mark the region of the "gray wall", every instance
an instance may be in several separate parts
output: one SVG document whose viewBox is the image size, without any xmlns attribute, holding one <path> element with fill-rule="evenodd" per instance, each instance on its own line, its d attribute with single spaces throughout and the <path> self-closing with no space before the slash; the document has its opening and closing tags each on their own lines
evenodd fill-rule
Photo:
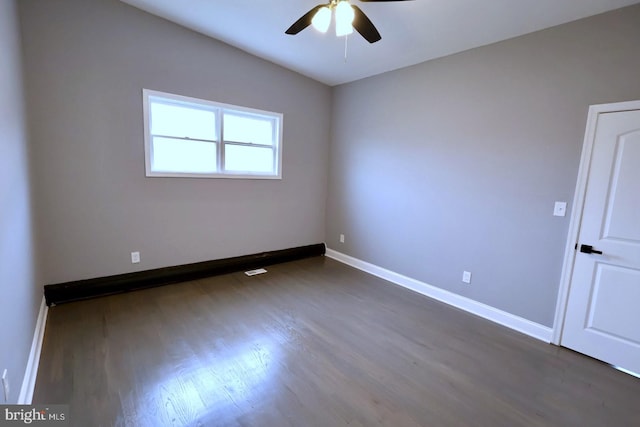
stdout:
<svg viewBox="0 0 640 427">
<path fill-rule="evenodd" d="M 2 63 L 0 70 L 0 374 L 7 368 L 10 387 L 9 402 L 17 402 L 29 353 L 39 307 L 42 299 L 42 289 L 39 285 L 30 196 L 30 190 L 28 137 L 26 132 L 21 71 L 20 45 L 15 0 L 0 0 L 0 56 Z M 0 404 L 4 401 L 0 390 Z"/>
<path fill-rule="evenodd" d="M 55 283 L 254 253 L 316 243 L 324 241 L 331 91 L 327 86 L 114 0 L 23 0 L 19 2 L 24 50 L 30 124 L 34 145 L 39 223 L 42 229 L 43 265 L 46 283 Z M 145 178 L 141 92 L 145 88 L 284 113 L 283 180 L 247 180 L 168 178 Z M 130 251 L 140 250 L 142 263 L 131 265 Z"/>
<path fill-rule="evenodd" d="M 331 248 L 547 326 L 552 326 L 569 219 L 552 216 L 554 200 L 572 202 L 589 104 L 640 99 L 640 6 L 634 6 L 338 87 L 334 90 L 332 143 L 326 242 Z M 473 272 L 472 285 L 461 283 L 463 269 Z M 345 233 L 346 243 L 339 244 L 338 233 Z"/>
</svg>

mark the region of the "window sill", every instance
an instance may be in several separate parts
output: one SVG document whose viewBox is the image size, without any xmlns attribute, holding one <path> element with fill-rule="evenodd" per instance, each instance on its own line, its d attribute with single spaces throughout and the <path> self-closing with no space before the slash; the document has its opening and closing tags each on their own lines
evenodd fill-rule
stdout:
<svg viewBox="0 0 640 427">
<path fill-rule="evenodd" d="M 147 172 L 145 177 L 154 178 L 193 178 L 216 179 L 227 179 L 272 180 L 282 180 L 282 174 L 277 175 L 245 174 L 235 174 L 231 173 L 225 174 L 207 174 L 185 173 L 155 172 Z"/>
</svg>

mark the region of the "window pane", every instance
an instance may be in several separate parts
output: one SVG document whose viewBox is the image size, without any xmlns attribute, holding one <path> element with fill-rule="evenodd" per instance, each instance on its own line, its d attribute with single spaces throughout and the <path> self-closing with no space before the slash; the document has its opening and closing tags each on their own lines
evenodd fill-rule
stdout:
<svg viewBox="0 0 640 427">
<path fill-rule="evenodd" d="M 224 112 L 224 134 L 223 139 L 227 141 L 240 142 L 268 145 L 273 145 L 273 120 L 271 119 L 253 116 L 232 114 Z"/>
<path fill-rule="evenodd" d="M 157 172 L 207 173 L 215 173 L 217 157 L 216 150 L 216 143 L 173 139 L 167 138 L 153 137 L 153 148 L 152 171 Z"/>
<path fill-rule="evenodd" d="M 273 157 L 273 150 L 270 148 L 254 147 L 225 144 L 225 168 L 227 171 L 242 172 L 267 173 L 274 172 Z"/>
<path fill-rule="evenodd" d="M 214 112 L 196 108 L 191 108 L 183 106 L 153 102 L 151 104 L 151 131 L 152 135 L 172 136 L 182 138 L 188 138 L 212 140 L 216 140 L 216 118 Z"/>
</svg>

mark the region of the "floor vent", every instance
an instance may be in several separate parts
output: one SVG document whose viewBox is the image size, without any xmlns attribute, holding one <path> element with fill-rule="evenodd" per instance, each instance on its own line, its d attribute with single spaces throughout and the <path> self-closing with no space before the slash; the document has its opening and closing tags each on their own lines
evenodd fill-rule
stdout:
<svg viewBox="0 0 640 427">
<path fill-rule="evenodd" d="M 248 276 L 253 276 L 255 275 L 267 273 L 267 270 L 263 268 L 259 268 L 261 269 L 258 269 L 247 271 L 244 273 Z"/>
</svg>

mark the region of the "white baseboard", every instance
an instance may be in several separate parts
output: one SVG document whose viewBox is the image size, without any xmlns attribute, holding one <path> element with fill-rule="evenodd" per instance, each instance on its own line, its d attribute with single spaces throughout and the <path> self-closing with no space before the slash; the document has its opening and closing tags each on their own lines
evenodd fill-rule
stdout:
<svg viewBox="0 0 640 427">
<path fill-rule="evenodd" d="M 18 400 L 18 404 L 31 404 L 33 396 L 40 358 L 44 335 L 48 311 L 48 307 L 46 304 L 45 298 L 43 297 L 40 308 L 35 329 L 30 352 Z"/>
<path fill-rule="evenodd" d="M 553 330 L 550 328 L 479 302 L 442 289 L 361 260 L 327 248 L 325 256 L 336 260 L 411 290 L 481 317 L 548 343 L 551 342 Z"/>
</svg>

